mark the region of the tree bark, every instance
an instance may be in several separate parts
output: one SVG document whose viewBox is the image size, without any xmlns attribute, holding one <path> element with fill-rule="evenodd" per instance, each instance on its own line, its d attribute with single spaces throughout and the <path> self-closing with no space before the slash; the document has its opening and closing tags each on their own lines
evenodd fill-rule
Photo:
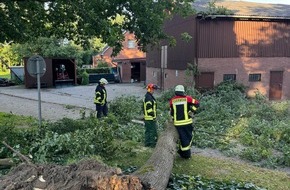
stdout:
<svg viewBox="0 0 290 190">
<path fill-rule="evenodd" d="M 169 122 L 165 124 L 165 129 L 159 138 L 155 149 L 152 155 L 142 167 L 138 170 L 132 174 L 139 177 L 143 183 L 149 184 L 151 188 L 158 190 L 164 190 L 167 186 L 172 170 L 175 157 L 177 149 L 176 144 L 178 138 L 178 134 L 173 124 Z"/>
<path fill-rule="evenodd" d="M 13 166 L 14 166 L 14 164 L 13 160 L 8 158 L 3 158 L 5 159 L 0 159 L 0 169 L 3 168 L 9 168 Z"/>
</svg>

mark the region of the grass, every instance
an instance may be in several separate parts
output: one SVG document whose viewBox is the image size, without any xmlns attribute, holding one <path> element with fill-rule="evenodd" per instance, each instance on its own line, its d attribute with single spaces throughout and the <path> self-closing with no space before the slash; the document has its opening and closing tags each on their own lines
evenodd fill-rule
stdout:
<svg viewBox="0 0 290 190">
<path fill-rule="evenodd" d="M 178 174 L 183 174 L 195 176 L 199 175 L 204 178 L 211 179 L 219 181 L 231 181 L 246 182 L 250 182 L 258 186 L 265 188 L 269 190 L 290 190 L 290 177 L 287 173 L 263 168 L 258 167 L 248 164 L 240 162 L 209 157 L 198 155 L 193 155 L 192 159 L 186 160 L 176 157 L 172 172 Z M 128 168 L 134 166 L 138 168 L 144 164 L 150 156 L 153 150 L 150 148 L 146 148 L 139 146 L 140 150 L 136 151 L 138 153 L 133 156 L 131 155 L 123 155 L 119 157 L 107 164 L 113 166 L 117 165 L 113 163 L 118 163 L 117 167 Z"/>
<path fill-rule="evenodd" d="M 249 164 L 235 162 L 235 161 L 226 160 L 208 157 L 198 155 L 194 155 L 190 160 L 185 160 L 178 158 L 175 161 L 173 171 L 174 173 L 192 175 L 199 175 L 205 178 L 218 180 L 223 181 L 233 181 L 250 182 L 258 186 L 271 190 L 290 190 L 290 177 L 286 173 L 267 169 L 253 166 Z"/>
<path fill-rule="evenodd" d="M 22 126 L 20 127 L 27 126 L 31 126 L 31 124 L 33 124 L 37 123 L 37 121 L 36 119 L 32 117 L 22 116 L 15 115 L 10 113 L 6 113 L 0 112 L 0 126 L 18 126 L 16 127 Z"/>
</svg>

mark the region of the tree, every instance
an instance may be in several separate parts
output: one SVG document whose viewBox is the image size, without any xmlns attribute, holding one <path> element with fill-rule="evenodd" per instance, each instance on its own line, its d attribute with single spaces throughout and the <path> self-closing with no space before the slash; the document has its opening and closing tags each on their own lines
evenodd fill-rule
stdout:
<svg viewBox="0 0 290 190">
<path fill-rule="evenodd" d="M 2 29 L 0 33 L 0 42 L 14 42 L 21 43 L 34 40 L 37 37 L 47 37 L 54 36 L 58 39 L 68 39 L 76 42 L 84 47 L 88 47 L 89 40 L 98 37 L 102 38 L 103 42 L 114 48 L 114 55 L 122 49 L 122 42 L 124 38 L 123 31 L 126 30 L 135 34 L 139 46 L 145 51 L 148 44 L 154 44 L 167 36 L 162 32 L 163 21 L 172 15 L 177 14 L 187 15 L 192 12 L 191 0 L 145 0 L 141 1 L 137 0 L 88 0 L 78 1 L 56 0 L 51 1 L 41 0 L 3 0 L 0 4 L 0 28 Z M 111 22 L 121 14 L 124 22 Z"/>
</svg>

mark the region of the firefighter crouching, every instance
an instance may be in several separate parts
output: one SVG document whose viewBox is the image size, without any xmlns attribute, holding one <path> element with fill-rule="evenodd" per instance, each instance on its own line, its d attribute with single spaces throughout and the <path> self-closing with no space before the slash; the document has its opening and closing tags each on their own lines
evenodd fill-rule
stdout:
<svg viewBox="0 0 290 190">
<path fill-rule="evenodd" d="M 145 124 L 145 146 L 148 147 L 155 147 L 155 146 L 157 142 L 157 131 L 156 118 L 156 114 L 157 104 L 155 99 L 153 95 L 155 89 L 158 89 L 158 86 L 153 84 L 148 84 L 146 88 L 147 88 L 147 92 L 143 100 L 143 109 Z"/>
<path fill-rule="evenodd" d="M 199 101 L 195 99 L 190 96 L 185 95 L 184 85 L 177 85 L 175 88 L 175 95 L 170 101 L 170 113 L 172 117 L 174 125 L 176 128 L 179 135 L 179 144 L 178 151 L 179 155 L 183 158 L 190 158 L 191 156 L 191 148 L 193 137 L 193 121 L 190 113 L 195 113 L 197 109 L 199 106 Z"/>
<path fill-rule="evenodd" d="M 108 112 L 107 99 L 107 92 L 105 86 L 108 82 L 105 78 L 101 78 L 95 90 L 95 96 L 94 103 L 96 106 L 96 114 L 97 118 L 101 118 L 103 116 L 107 116 Z"/>
</svg>

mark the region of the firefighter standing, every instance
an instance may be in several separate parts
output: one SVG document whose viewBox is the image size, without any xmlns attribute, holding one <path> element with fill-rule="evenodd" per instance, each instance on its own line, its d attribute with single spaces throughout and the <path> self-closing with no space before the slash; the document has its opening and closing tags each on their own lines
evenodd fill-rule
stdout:
<svg viewBox="0 0 290 190">
<path fill-rule="evenodd" d="M 105 78 L 101 78 L 95 90 L 95 96 L 94 103 L 96 106 L 96 112 L 97 118 L 101 118 L 103 114 L 103 116 L 107 116 L 108 112 L 107 101 L 107 92 L 105 88 L 105 85 L 109 83 L 108 82 Z"/>
<path fill-rule="evenodd" d="M 150 147 L 155 147 L 157 140 L 157 133 L 156 116 L 156 112 L 157 104 L 155 99 L 153 95 L 155 89 L 158 89 L 158 86 L 153 84 L 148 84 L 146 88 L 147 88 L 147 92 L 143 100 L 143 108 L 145 124 L 145 146 Z"/>
<path fill-rule="evenodd" d="M 190 113 L 195 113 L 196 111 L 199 106 L 199 102 L 195 99 L 190 96 L 185 95 L 184 85 L 177 85 L 175 88 L 175 95 L 170 101 L 170 113 L 173 119 L 174 125 L 176 128 L 178 132 L 180 141 L 178 151 L 179 155 L 183 158 L 190 158 L 191 156 L 191 146 L 193 138 L 193 121 Z"/>
</svg>

